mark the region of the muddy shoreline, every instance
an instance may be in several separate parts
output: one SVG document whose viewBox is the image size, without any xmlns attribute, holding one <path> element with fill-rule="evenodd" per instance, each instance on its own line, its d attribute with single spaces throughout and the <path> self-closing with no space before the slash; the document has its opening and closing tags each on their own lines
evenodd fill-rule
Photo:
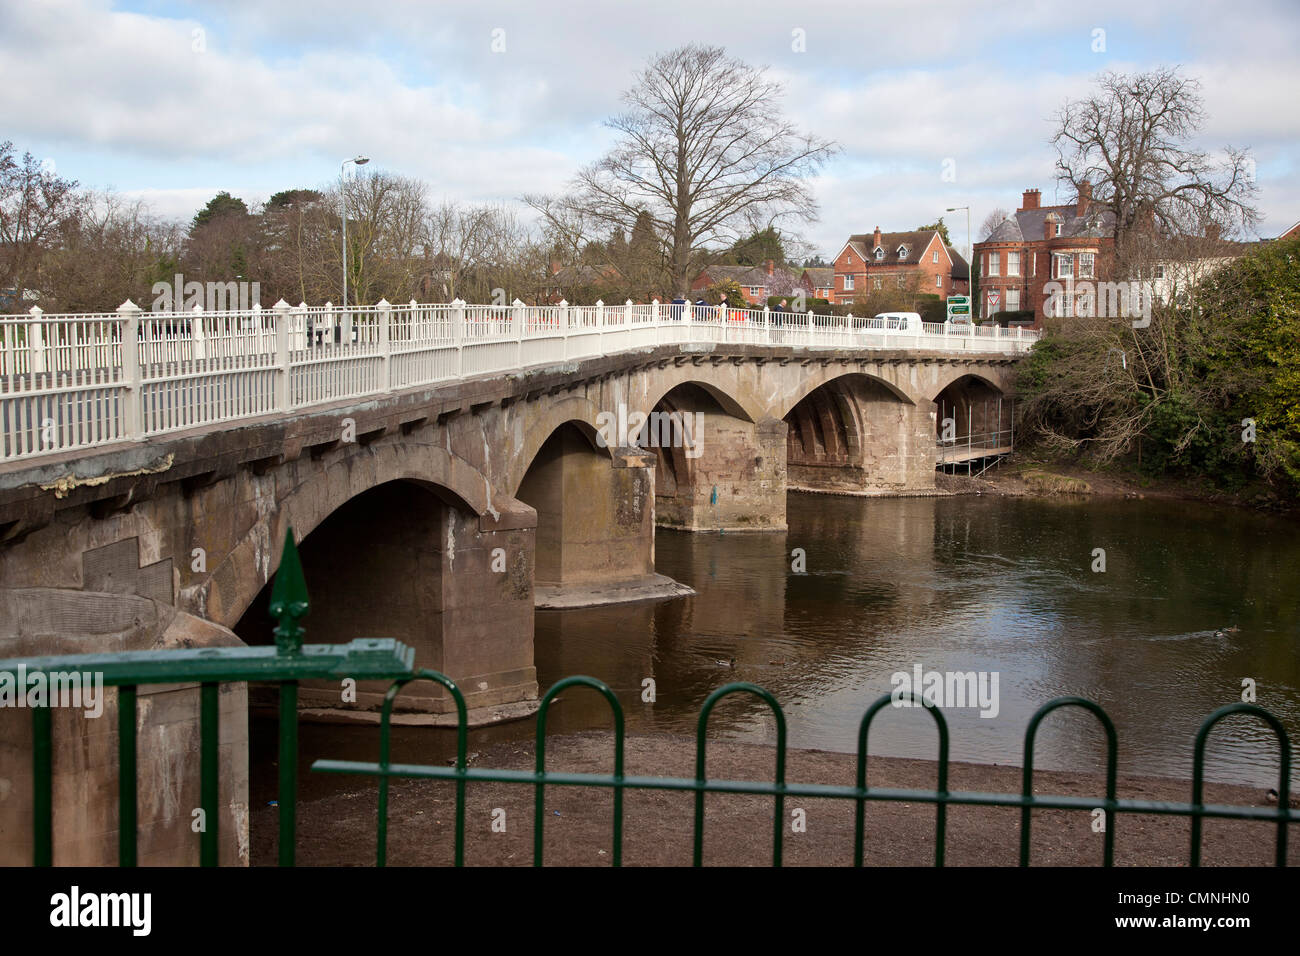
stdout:
<svg viewBox="0 0 1300 956">
<path fill-rule="evenodd" d="M 370 866 L 375 861 L 377 790 L 372 779 L 357 777 L 337 794 L 301 802 L 298 809 L 298 863 L 319 866 Z M 477 783 L 466 787 L 466 864 L 478 866 L 531 866 L 534 788 L 517 784 Z M 401 779 L 390 787 L 389 865 L 451 865 L 455 797 L 452 783 Z M 546 865 L 601 866 L 611 864 L 612 798 L 608 789 L 549 786 L 544 791 Z M 689 793 L 629 790 L 625 795 L 623 864 L 633 866 L 689 866 L 692 862 L 694 797 Z M 705 799 L 705 865 L 769 865 L 772 859 L 773 798 L 712 794 Z M 851 866 L 855 815 L 851 801 L 787 797 L 784 815 L 784 863 L 797 866 Z M 876 866 L 930 866 L 934 858 L 935 810 L 929 804 L 873 803 L 867 806 L 865 863 Z M 1018 809 L 956 806 L 948 807 L 946 865 L 1017 866 L 1020 813 Z M 1115 824 L 1115 863 L 1122 866 L 1188 866 L 1191 821 L 1168 816 L 1120 814 Z M 1103 844 L 1088 812 L 1039 810 L 1032 815 L 1032 865 L 1099 866 Z M 1210 819 L 1204 824 L 1203 865 L 1269 866 L 1274 858 L 1276 828 L 1272 823 Z M 693 778 L 695 754 L 693 738 L 645 733 L 626 737 L 625 774 Z M 546 766 L 551 771 L 609 773 L 613 765 L 613 734 L 602 731 L 553 736 L 548 740 Z M 776 751 L 772 746 L 713 741 L 707 750 L 709 778 L 772 780 Z M 856 756 L 812 750 L 788 750 L 786 780 L 792 782 L 852 785 Z M 867 781 L 873 786 L 928 790 L 935 785 L 937 764 L 929 760 L 871 757 Z M 1015 767 L 952 762 L 949 790 L 1019 793 L 1023 772 Z M 1120 798 L 1189 802 L 1191 781 L 1121 775 L 1117 787 Z M 1104 772 L 1035 772 L 1035 791 L 1042 794 L 1093 796 L 1105 793 Z M 533 742 L 507 742 L 487 747 L 473 758 L 472 766 L 532 771 L 536 766 Z M 252 814 L 253 865 L 274 865 L 276 809 L 265 805 Z M 1205 802 L 1269 807 L 1264 790 L 1207 782 Z M 1300 861 L 1300 827 L 1290 826 L 1289 860 Z M 806 830 L 793 832 L 794 810 L 805 812 Z M 504 820 L 505 832 L 493 832 L 493 820 Z"/>
</svg>

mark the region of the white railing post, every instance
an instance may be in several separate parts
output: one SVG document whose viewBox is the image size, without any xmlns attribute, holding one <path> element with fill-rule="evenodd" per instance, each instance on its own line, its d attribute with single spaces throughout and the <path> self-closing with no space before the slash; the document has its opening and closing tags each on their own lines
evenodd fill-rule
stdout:
<svg viewBox="0 0 1300 956">
<path fill-rule="evenodd" d="M 378 312 L 378 341 L 381 364 L 379 379 L 380 390 L 386 393 L 391 391 L 390 354 L 390 331 L 391 305 L 384 297 L 376 305 Z"/>
<path fill-rule="evenodd" d="M 516 342 L 516 368 L 523 367 L 523 352 L 522 348 L 527 315 L 527 308 L 521 300 L 517 298 L 512 301 L 512 316 L 511 320 Z"/>
<path fill-rule="evenodd" d="M 317 330 L 314 324 L 309 327 L 308 305 L 304 302 L 300 302 L 299 306 L 293 307 L 293 311 L 298 315 L 304 330 L 305 338 L 307 347 L 312 347 L 318 344 L 316 340 L 316 334 Z M 324 345 L 324 332 L 322 328 L 321 333 L 321 340 L 319 344 Z"/>
<path fill-rule="evenodd" d="M 289 313 L 291 308 L 287 302 L 280 298 L 273 307 L 275 314 L 276 357 L 275 364 L 277 369 L 276 382 L 276 409 L 285 413 L 291 410 L 291 378 L 289 336 Z"/>
<path fill-rule="evenodd" d="M 465 301 L 459 298 L 452 300 L 451 321 L 451 330 L 453 343 L 456 349 L 456 377 L 463 377 L 464 373 L 463 366 L 463 346 L 465 319 Z"/>
<path fill-rule="evenodd" d="M 770 303 L 765 300 L 764 304 L 762 324 L 763 330 L 762 341 L 767 344 L 771 343 L 771 317 Z"/>
<path fill-rule="evenodd" d="M 624 324 L 630 329 L 632 325 L 633 311 L 633 300 L 629 298 L 625 301 L 624 310 Z"/>
<path fill-rule="evenodd" d="M 350 345 L 352 341 L 352 333 L 353 329 L 352 312 L 351 308 L 344 304 L 341 308 L 339 319 L 340 331 L 340 340 L 342 345 Z M 327 302 L 327 308 L 332 309 L 332 303 Z"/>
<path fill-rule="evenodd" d="M 657 297 L 652 299 L 651 306 L 651 320 L 653 325 L 658 326 L 661 317 L 660 306 L 660 302 Z"/>
<path fill-rule="evenodd" d="M 331 340 L 335 339 L 336 332 L 338 329 L 338 323 L 336 319 L 332 302 L 327 300 L 323 308 L 326 325 L 327 335 Z M 338 344 L 342 344 L 342 338 L 340 334 L 337 339 Z"/>
<path fill-rule="evenodd" d="M 428 338 L 425 327 L 427 321 L 422 319 L 417 322 L 417 316 L 419 313 L 417 300 L 413 298 L 409 301 L 410 315 L 410 320 L 407 336 L 408 340 L 424 340 Z"/>
<path fill-rule="evenodd" d="M 124 390 L 124 423 L 125 437 L 132 440 L 143 439 L 143 410 L 141 373 L 139 357 L 140 332 L 139 327 L 141 309 L 129 299 L 116 309 L 122 320 L 121 330 L 122 386 Z"/>
<path fill-rule="evenodd" d="M 596 320 L 595 322 L 598 334 L 598 354 L 604 355 L 603 335 L 605 318 L 603 300 L 598 299 L 596 303 Z"/>
<path fill-rule="evenodd" d="M 688 295 L 682 311 L 682 322 L 688 326 L 694 321 L 694 314 L 693 312 L 694 306 Z M 689 335 L 683 336 L 683 341 L 690 341 Z"/>
<path fill-rule="evenodd" d="M 32 320 L 28 327 L 27 339 L 29 358 L 29 371 L 33 373 L 42 373 L 46 371 L 45 347 L 43 340 L 43 328 L 41 324 L 42 310 L 36 306 L 32 306 L 28 313 L 32 316 Z"/>
<path fill-rule="evenodd" d="M 559 310 L 559 329 L 562 339 L 562 356 L 567 359 L 568 357 L 568 336 L 570 321 L 568 301 L 562 298 L 558 306 Z"/>
<path fill-rule="evenodd" d="M 202 308 L 196 304 L 193 310 L 190 324 L 193 347 L 193 360 L 202 361 L 206 359 L 206 337 L 204 323 L 204 316 Z"/>
</svg>

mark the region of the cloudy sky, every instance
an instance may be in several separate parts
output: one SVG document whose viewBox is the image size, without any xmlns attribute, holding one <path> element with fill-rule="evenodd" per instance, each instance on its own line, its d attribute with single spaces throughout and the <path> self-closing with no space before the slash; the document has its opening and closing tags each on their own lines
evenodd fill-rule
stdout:
<svg viewBox="0 0 1300 956">
<path fill-rule="evenodd" d="M 1048 140 L 1052 115 L 1065 99 L 1084 94 L 1097 72 L 1177 65 L 1201 80 L 1209 117 L 1200 146 L 1249 146 L 1256 157 L 1263 236 L 1274 236 L 1300 218 L 1300 178 L 1297 174 L 1300 7 L 1294 0 L 1019 2 L 766 2 L 566 0 L 523 2 L 420 0 L 223 0 L 211 3 L 139 0 L 0 0 L 0 138 L 53 163 L 60 175 L 146 199 L 157 214 L 187 218 L 219 189 L 255 202 L 280 189 L 323 184 L 338 174 L 341 159 L 364 152 L 375 165 L 428 181 L 433 196 L 469 200 L 514 200 L 524 192 L 555 191 L 612 141 L 602 124 L 647 56 L 690 41 L 718 44 L 749 63 L 768 66 L 786 87 L 785 109 L 802 127 L 839 142 L 843 150 L 814 182 L 822 217 L 802 232 L 824 255 L 834 255 L 850 232 L 914 228 L 954 206 L 971 205 L 974 228 L 995 207 L 1015 208 L 1023 188 L 1040 187 L 1047 202 L 1057 195 Z M 954 242 L 965 247 L 965 216 L 949 214 Z"/>
</svg>

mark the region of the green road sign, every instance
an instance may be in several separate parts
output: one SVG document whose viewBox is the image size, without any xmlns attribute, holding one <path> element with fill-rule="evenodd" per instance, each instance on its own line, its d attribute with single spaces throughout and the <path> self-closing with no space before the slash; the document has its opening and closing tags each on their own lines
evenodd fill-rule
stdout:
<svg viewBox="0 0 1300 956">
<path fill-rule="evenodd" d="M 946 302 L 947 319 L 951 320 L 955 316 L 970 316 L 970 302 L 968 296 L 960 295 L 948 296 Z"/>
</svg>

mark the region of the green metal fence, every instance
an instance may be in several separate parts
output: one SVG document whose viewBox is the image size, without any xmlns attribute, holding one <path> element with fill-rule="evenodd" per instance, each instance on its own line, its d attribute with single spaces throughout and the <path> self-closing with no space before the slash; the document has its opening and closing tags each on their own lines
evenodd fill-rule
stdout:
<svg viewBox="0 0 1300 956">
<path fill-rule="evenodd" d="M 612 864 L 622 865 L 624 794 L 629 789 L 694 793 L 694 865 L 704 862 L 704 796 L 714 792 L 773 798 L 772 864 L 781 865 L 786 797 L 845 799 L 855 803 L 854 864 L 863 866 L 865 806 L 870 801 L 934 804 L 935 811 L 935 866 L 944 865 L 947 807 L 957 805 L 1021 808 L 1019 864 L 1030 865 L 1031 814 L 1034 809 L 1104 810 L 1103 866 L 1113 866 L 1116 815 L 1125 813 L 1183 816 L 1191 819 L 1190 865 L 1200 866 L 1203 820 L 1208 817 L 1276 823 L 1275 865 L 1286 866 L 1288 826 L 1300 821 L 1300 812 L 1289 809 L 1291 748 L 1284 726 L 1273 714 L 1253 704 L 1236 703 L 1218 709 L 1204 720 L 1195 739 L 1190 803 L 1116 798 L 1117 735 L 1112 720 L 1097 703 L 1078 697 L 1061 697 L 1039 707 L 1026 727 L 1022 789 L 1019 794 L 948 790 L 949 733 L 942 711 L 916 695 L 910 697 L 934 719 L 939 743 L 936 787 L 932 790 L 875 787 L 868 785 L 868 738 L 872 721 L 894 698 L 886 693 L 867 709 L 859 726 L 855 784 L 848 786 L 787 782 L 785 775 L 787 739 L 784 713 L 770 691 L 743 681 L 717 688 L 703 703 L 697 724 L 695 774 L 691 779 L 624 774 L 624 714 L 614 691 L 594 677 L 576 676 L 560 680 L 543 695 L 537 719 L 535 771 L 471 768 L 467 765 L 467 709 L 461 689 L 445 674 L 413 668 L 413 649 L 390 639 L 357 640 L 345 645 L 303 645 L 299 620 L 307 611 L 306 589 L 290 531 L 272 595 L 271 612 L 278 620 L 275 647 L 137 652 L 0 661 L 0 670 L 102 672 L 105 684 L 118 687 L 120 864 L 136 864 L 136 691 L 142 685 L 197 681 L 201 687 L 201 801 L 207 828 L 198 836 L 201 866 L 216 866 L 218 842 L 218 683 L 268 680 L 279 684 L 279 863 L 293 866 L 297 789 L 297 687 L 303 679 L 393 679 L 381 708 L 378 761 L 316 760 L 312 771 L 378 777 L 377 865 L 387 862 L 389 781 L 394 778 L 455 781 L 454 864 L 465 863 L 465 796 L 468 783 L 506 783 L 534 787 L 533 864 L 544 864 L 544 795 L 546 786 L 600 787 L 613 790 Z M 1276 809 L 1203 803 L 1205 748 L 1211 729 L 1233 714 L 1260 718 L 1273 732 L 1281 749 Z M 1072 707 L 1090 711 L 1102 725 L 1107 741 L 1106 795 L 1102 798 L 1033 794 L 1034 748 L 1038 726 L 1052 711 Z M 755 696 L 771 710 L 776 726 L 775 770 L 771 782 L 709 779 L 706 769 L 708 720 L 717 703 L 731 695 Z M 590 687 L 608 701 L 614 723 L 614 768 L 611 774 L 567 773 L 546 770 L 546 728 L 550 706 L 563 690 Z M 398 694 L 415 679 L 432 681 L 447 689 L 457 708 L 457 749 L 454 767 L 391 762 L 391 717 Z M 51 713 L 49 707 L 33 708 L 34 864 L 48 867 L 53 861 Z"/>
</svg>

